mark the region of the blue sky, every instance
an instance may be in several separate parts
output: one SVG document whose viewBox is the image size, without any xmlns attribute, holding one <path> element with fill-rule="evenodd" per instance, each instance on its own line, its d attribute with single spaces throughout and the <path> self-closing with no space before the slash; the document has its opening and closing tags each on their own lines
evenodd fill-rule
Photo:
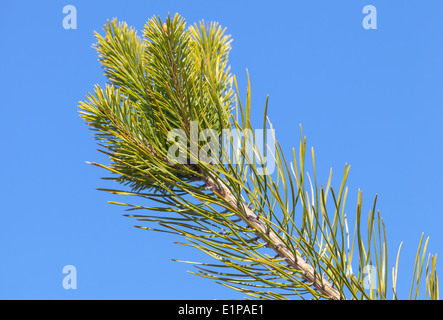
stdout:
<svg viewBox="0 0 443 320">
<path fill-rule="evenodd" d="M 400 297 L 406 298 L 409 291 L 415 254 L 421 232 L 430 237 L 429 251 L 442 256 L 443 235 L 441 231 L 443 210 L 440 204 L 443 194 L 443 125 L 443 2 L 439 1 L 316 1 L 231 1 L 89 1 L 2 1 L 0 5 L 0 75 L 2 125 L 0 129 L 2 180 L 0 187 L 0 299 L 242 299 L 244 295 L 188 273 L 192 266 L 171 261 L 171 258 L 200 261 L 206 258 L 199 252 L 173 244 L 179 238 L 132 228 L 136 221 L 124 217 L 122 208 L 108 204 L 112 196 L 95 189 L 111 185 L 100 179 L 106 173 L 84 161 L 107 162 L 98 151 L 91 133 L 78 115 L 78 104 L 97 83 L 102 85 L 106 82 L 92 46 L 94 29 L 101 32 L 106 20 L 116 17 L 141 30 L 145 22 L 154 15 L 164 16 L 178 12 L 191 24 L 202 20 L 220 22 L 234 39 L 230 62 L 233 73 L 237 75 L 240 87 L 246 89 L 246 67 L 251 78 L 255 127 L 260 127 L 266 96 L 270 95 L 269 116 L 276 130 L 277 137 L 287 153 L 299 144 L 301 123 L 309 145 L 315 147 L 318 175 L 324 185 L 331 166 L 337 182 L 347 162 L 350 166 L 348 205 L 349 216 L 354 214 L 358 188 L 363 189 L 366 213 L 374 197 L 378 193 L 378 207 L 387 227 L 391 271 L 399 243 L 404 241 L 400 262 L 399 281 Z M 377 7 L 377 30 L 364 30 L 362 8 L 369 3 Z M 74 265 L 78 273 L 78 289 L 66 291 L 62 285 L 65 265 Z M 77 8 L 77 30 L 65 30 L 62 25 L 64 6 L 70 4 Z"/>
</svg>

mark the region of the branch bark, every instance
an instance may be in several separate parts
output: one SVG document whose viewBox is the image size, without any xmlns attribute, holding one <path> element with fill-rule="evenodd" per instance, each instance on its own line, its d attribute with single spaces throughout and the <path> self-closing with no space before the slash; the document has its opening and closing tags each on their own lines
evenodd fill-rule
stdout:
<svg viewBox="0 0 443 320">
<path fill-rule="evenodd" d="M 236 198 L 225 184 L 220 181 L 216 181 L 204 174 L 204 181 L 207 187 L 211 188 L 214 191 L 235 209 L 244 215 L 239 217 L 247 224 L 258 231 L 258 236 L 266 243 L 268 247 L 272 249 L 292 267 L 296 270 L 301 271 L 302 277 L 308 282 L 319 292 L 333 300 L 339 300 L 344 299 L 336 288 L 334 288 L 330 282 L 322 276 L 317 273 L 313 267 L 309 264 L 300 256 L 295 256 L 291 250 L 287 246 L 278 236 L 274 230 L 268 228 L 265 222 L 260 219 L 248 206 L 239 204 Z M 271 242 L 263 236 L 264 233 L 271 241 Z"/>
</svg>

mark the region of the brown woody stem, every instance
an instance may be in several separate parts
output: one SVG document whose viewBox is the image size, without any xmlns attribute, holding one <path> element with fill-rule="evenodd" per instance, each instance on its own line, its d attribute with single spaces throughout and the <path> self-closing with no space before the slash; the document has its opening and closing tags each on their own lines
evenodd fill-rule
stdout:
<svg viewBox="0 0 443 320">
<path fill-rule="evenodd" d="M 239 204 L 236 198 L 228 188 L 220 181 L 215 182 L 212 178 L 205 176 L 204 180 L 206 184 L 210 188 L 237 211 L 243 213 L 240 217 L 244 222 L 252 228 L 258 231 L 257 235 L 266 243 L 268 247 L 272 249 L 292 267 L 296 270 L 301 272 L 303 279 L 310 283 L 317 291 L 333 300 L 338 300 L 343 299 L 337 289 L 333 287 L 331 283 L 326 279 L 318 274 L 313 267 L 309 264 L 299 255 L 295 256 L 293 252 L 288 247 L 275 232 L 274 230 L 267 227 L 267 226 L 248 206 Z"/>
</svg>

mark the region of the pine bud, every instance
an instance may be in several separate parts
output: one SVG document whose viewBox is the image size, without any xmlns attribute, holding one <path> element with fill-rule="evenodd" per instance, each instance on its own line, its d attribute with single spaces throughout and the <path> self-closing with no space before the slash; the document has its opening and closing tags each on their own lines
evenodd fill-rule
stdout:
<svg viewBox="0 0 443 320">
<path fill-rule="evenodd" d="M 163 26 L 162 24 L 164 32 L 167 34 L 168 34 L 167 24 L 165 23 L 163 23 Z"/>
</svg>

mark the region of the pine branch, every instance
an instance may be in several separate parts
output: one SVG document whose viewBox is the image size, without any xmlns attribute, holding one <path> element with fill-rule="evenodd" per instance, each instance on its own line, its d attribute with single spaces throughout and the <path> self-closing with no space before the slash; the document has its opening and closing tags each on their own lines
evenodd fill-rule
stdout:
<svg viewBox="0 0 443 320">
<path fill-rule="evenodd" d="M 127 215 L 143 222 L 158 223 L 158 228 L 136 226 L 142 229 L 171 233 L 185 237 L 189 241 L 181 244 L 199 249 L 215 259 L 217 263 L 192 263 L 199 266 L 197 275 L 218 281 L 231 288 L 260 299 L 285 299 L 295 296 L 303 298 L 308 295 L 315 299 L 387 299 L 387 241 L 384 223 L 376 209 L 376 197 L 368 216 L 367 226 L 362 226 L 362 192 L 358 193 L 354 233 L 351 240 L 345 206 L 348 191 L 346 184 L 349 168 L 347 164 L 337 194 L 331 184 L 332 171 L 326 186 L 318 186 L 314 153 L 312 149 L 313 178 L 306 172 L 306 138 L 302 136 L 298 158 L 293 150 L 293 163 L 288 163 L 278 141 L 266 132 L 268 100 L 265 108 L 262 143 L 275 149 L 269 152 L 256 147 L 257 139 L 251 125 L 251 97 L 249 75 L 246 102 L 242 104 L 236 80 L 229 72 L 228 59 L 231 40 L 217 23 L 193 25 L 186 29 L 184 19 L 177 15 L 163 22 L 159 17 L 150 18 L 143 31 L 143 37 L 139 38 L 135 30 L 115 20 L 106 24 L 104 37 L 98 34 L 95 46 L 109 82 L 104 90 L 97 86 L 86 102 L 80 102 L 81 116 L 93 130 L 103 153 L 110 157 L 111 164 L 91 163 L 113 173 L 109 179 L 126 186 L 126 190 L 101 189 L 117 195 L 132 196 L 160 205 L 156 207 L 109 201 L 114 204 L 125 206 L 128 211 L 147 210 L 158 215 Z M 410 296 L 418 299 L 420 290 L 426 290 L 426 298 L 435 299 L 439 298 L 436 256 L 429 256 L 424 270 L 427 240 L 422 250 L 423 235 L 417 253 Z M 198 151 L 206 146 L 205 141 L 195 140 L 195 128 L 199 132 L 211 130 L 210 140 L 220 141 L 224 131 L 244 130 L 245 135 L 239 142 L 238 153 L 226 158 L 223 145 L 208 149 L 207 160 L 199 159 Z M 399 298 L 396 289 L 400 244 L 396 266 L 392 269 L 393 299 Z M 268 157 L 274 161 L 276 173 L 272 174 L 260 168 Z M 420 286 L 423 269 L 426 273 L 424 289 Z M 183 161 L 170 161 L 177 151 Z M 267 254 L 269 248 L 274 257 Z"/>
<path fill-rule="evenodd" d="M 255 213 L 247 206 L 244 203 L 240 204 L 236 198 L 225 184 L 219 181 L 217 183 L 211 178 L 207 176 L 204 179 L 207 186 L 226 202 L 230 204 L 234 209 L 234 211 L 240 213 L 240 218 L 248 225 L 255 230 L 255 233 L 266 243 L 268 247 L 275 251 L 280 257 L 296 270 L 301 272 L 302 277 L 311 284 L 323 295 L 333 300 L 339 300 L 344 298 L 340 294 L 327 279 L 320 275 L 318 275 L 314 268 L 306 262 L 303 258 L 292 251 L 281 240 L 272 229 L 268 228 L 265 222 L 262 221 L 259 216 Z"/>
</svg>

